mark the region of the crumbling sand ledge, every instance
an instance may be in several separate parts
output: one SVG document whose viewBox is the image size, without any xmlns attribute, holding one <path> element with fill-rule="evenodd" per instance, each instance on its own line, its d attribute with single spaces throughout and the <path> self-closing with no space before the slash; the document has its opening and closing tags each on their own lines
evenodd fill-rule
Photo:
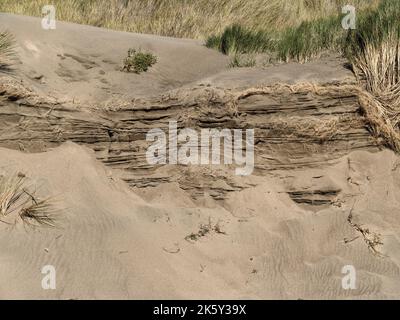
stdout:
<svg viewBox="0 0 400 320">
<path fill-rule="evenodd" d="M 177 121 L 179 127 L 189 127 L 199 130 L 203 128 L 255 128 L 256 154 L 255 164 L 257 173 L 281 169 L 298 169 L 319 166 L 323 163 L 328 164 L 356 149 L 377 150 L 381 143 L 366 130 L 369 120 L 361 115 L 360 111 L 372 112 L 361 104 L 365 96 L 358 87 L 351 85 L 330 84 L 320 85 L 313 84 L 277 85 L 269 87 L 252 88 L 240 91 L 225 90 L 201 87 L 176 91 L 169 96 L 164 95 L 160 98 L 142 99 L 131 106 L 127 105 L 109 110 L 86 110 L 79 107 L 71 107 L 33 95 L 31 91 L 16 89 L 19 84 L 14 85 L 4 81 L 2 87 L 2 98 L 4 107 L 0 111 L 4 125 L 9 128 L 2 136 L 0 146 L 34 152 L 42 152 L 59 145 L 65 141 L 73 141 L 87 146 L 96 151 L 97 158 L 112 167 L 121 171 L 122 178 L 132 186 L 139 187 L 154 186 L 155 181 L 164 182 L 177 182 L 185 189 L 198 189 L 193 180 L 185 178 L 186 167 L 156 168 L 147 163 L 145 153 L 149 144 L 146 140 L 146 133 L 153 128 L 168 128 L 169 121 Z M 227 176 L 225 180 L 235 180 L 234 173 L 229 171 L 220 173 Z M 170 169 L 180 173 L 177 180 L 172 179 Z M 236 190 L 236 183 L 227 181 L 228 185 Z M 225 191 L 221 190 L 216 196 L 220 198 Z M 285 142 L 285 148 L 280 144 Z"/>
</svg>

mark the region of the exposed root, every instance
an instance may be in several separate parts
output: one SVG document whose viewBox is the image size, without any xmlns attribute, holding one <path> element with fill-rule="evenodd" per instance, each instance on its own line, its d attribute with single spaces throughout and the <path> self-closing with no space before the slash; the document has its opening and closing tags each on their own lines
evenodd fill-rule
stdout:
<svg viewBox="0 0 400 320">
<path fill-rule="evenodd" d="M 367 245 L 369 250 L 374 254 L 381 257 L 384 256 L 377 248 L 377 246 L 383 245 L 383 243 L 381 239 L 381 235 L 374 232 L 372 232 L 367 228 L 362 227 L 361 225 L 354 222 L 353 221 L 353 213 L 354 205 L 351 210 L 347 219 L 347 220 L 351 227 L 361 234 L 362 237 L 364 241 Z M 349 242 L 351 241 L 347 241 L 347 243 Z M 356 238 L 352 239 L 355 240 Z"/>
</svg>

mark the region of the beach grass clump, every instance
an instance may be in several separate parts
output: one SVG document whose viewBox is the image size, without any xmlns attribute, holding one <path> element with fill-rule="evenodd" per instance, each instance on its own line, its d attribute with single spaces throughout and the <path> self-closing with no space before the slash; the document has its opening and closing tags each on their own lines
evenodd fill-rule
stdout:
<svg viewBox="0 0 400 320">
<path fill-rule="evenodd" d="M 386 140 L 389 146 L 400 152 L 400 33 L 400 2 L 395 0 L 382 0 L 378 8 L 370 11 L 360 17 L 357 28 L 349 33 L 345 43 L 344 51 L 346 56 L 351 63 L 355 73 L 360 82 L 372 96 L 376 101 L 368 103 L 371 106 L 375 107 L 370 109 L 370 118 L 375 118 L 373 129 L 376 133 L 386 136 Z"/>
<path fill-rule="evenodd" d="M 347 32 L 341 27 L 341 16 L 339 15 L 312 21 L 304 21 L 297 27 L 292 27 L 287 29 L 280 35 L 275 48 L 277 52 L 278 59 L 287 62 L 294 60 L 300 62 L 305 62 L 310 59 L 318 57 L 322 53 L 330 50 L 334 50 L 341 47 L 345 33 Z"/>
<path fill-rule="evenodd" d="M 314 21 L 304 21 L 298 26 L 294 27 L 290 27 L 278 33 L 276 32 L 270 33 L 263 30 L 248 30 L 242 26 L 236 25 L 231 26 L 225 29 L 221 36 L 213 35 L 208 38 L 205 45 L 210 48 L 216 49 L 226 55 L 255 53 L 256 54 L 265 53 L 276 56 L 277 60 L 285 62 L 293 61 L 304 62 L 317 57 L 322 53 L 330 50 L 340 48 L 344 40 L 347 33 L 341 26 L 341 15 L 331 17 Z"/>
<path fill-rule="evenodd" d="M 400 2 L 395 0 L 383 0 L 381 4 L 377 10 L 371 11 L 367 14 L 360 17 L 357 28 L 349 33 L 346 41 L 345 52 L 346 56 L 350 61 L 361 80 L 365 80 L 369 92 L 380 94 L 383 92 L 395 92 L 399 89 L 400 75 Z"/>
<path fill-rule="evenodd" d="M 340 11 L 344 5 L 351 4 L 359 10 L 376 5 L 380 0 L 238 0 L 171 0 L 167 1 L 153 0 L 54 0 L 50 3 L 56 7 L 56 20 L 65 21 L 125 31 L 176 37 L 198 39 L 205 39 L 212 34 L 221 35 L 226 28 L 236 24 L 242 26 L 247 30 L 265 30 L 269 33 L 299 26 L 304 21 L 312 21 L 327 17 Z M 5 12 L 42 17 L 42 7 L 49 4 L 49 0 L 0 0 L 0 12 Z"/>
<path fill-rule="evenodd" d="M 216 49 L 223 53 L 227 55 L 232 54 L 246 54 L 260 52 L 264 52 L 272 47 L 272 41 L 267 33 L 261 30 L 257 31 L 248 30 L 240 25 L 234 24 L 234 25 L 227 27 L 224 31 L 221 36 L 214 35 L 208 38 L 206 42 L 207 47 Z"/>
<path fill-rule="evenodd" d="M 331 51 L 343 53 L 345 47 L 349 45 L 348 40 L 348 34 L 352 31 L 342 28 L 342 21 L 346 14 L 342 13 L 342 3 L 338 0 L 335 9 L 327 11 L 327 15 L 321 16 L 317 14 L 312 18 L 300 15 L 299 19 L 297 24 L 288 24 L 282 23 L 282 27 L 266 28 L 261 24 L 257 27 L 250 28 L 245 25 L 234 24 L 225 28 L 220 35 L 216 34 L 209 36 L 206 42 L 207 47 L 216 49 L 225 54 L 229 55 L 232 53 L 267 53 L 276 57 L 276 61 L 286 62 L 293 61 L 302 62 L 306 62 L 311 59 L 319 57 L 323 53 Z M 372 12 L 382 11 L 382 2 L 378 1 L 365 1 L 363 5 L 359 3 L 354 3 L 356 6 L 356 20 L 363 20 Z M 308 10 L 314 12 L 323 12 L 320 1 L 307 1 Z M 397 0 L 385 0 L 395 5 L 399 3 Z M 363 28 L 363 24 L 356 26 L 356 30 Z M 280 21 L 277 17 L 275 21 Z"/>
<path fill-rule="evenodd" d="M 0 176 L 0 216 L 5 217 L 13 211 L 15 207 L 18 207 L 18 203 L 24 194 L 23 186 L 23 182 L 24 178 L 17 175 L 12 175 L 10 176 Z"/>
<path fill-rule="evenodd" d="M 206 42 L 207 47 L 216 49 L 225 54 L 238 53 L 268 53 L 276 56 L 276 60 L 286 62 L 292 61 L 305 62 L 320 55 L 324 52 L 331 50 L 341 50 L 348 31 L 343 29 L 341 24 L 342 14 L 337 14 L 328 17 L 310 21 L 303 21 L 298 26 L 290 27 L 280 31 L 268 32 L 264 30 L 249 30 L 242 26 L 234 25 L 227 28 L 220 36 L 214 35 L 210 36 Z"/>
</svg>

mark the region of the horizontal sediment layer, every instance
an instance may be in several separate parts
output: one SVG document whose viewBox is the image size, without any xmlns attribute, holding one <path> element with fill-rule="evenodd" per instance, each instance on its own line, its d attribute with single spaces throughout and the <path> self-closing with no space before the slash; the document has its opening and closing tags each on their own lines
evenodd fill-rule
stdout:
<svg viewBox="0 0 400 320">
<path fill-rule="evenodd" d="M 227 166 L 204 166 L 203 174 L 194 176 L 189 165 L 151 165 L 146 159 L 146 151 L 152 142 L 146 141 L 146 134 L 152 129 L 159 128 L 168 134 L 169 122 L 177 121 L 178 129 L 191 128 L 199 132 L 204 128 L 225 129 L 254 129 L 255 175 L 264 175 L 274 170 L 319 167 L 330 163 L 354 150 L 362 149 L 375 150 L 381 143 L 369 133 L 366 120 L 362 115 L 358 94 L 359 90 L 356 86 L 337 83 L 318 85 L 303 84 L 291 85 L 277 85 L 260 88 L 253 88 L 238 92 L 219 89 L 199 87 L 181 90 L 166 96 L 135 101 L 122 107 L 104 110 L 88 110 L 41 99 L 28 90 L 10 82 L 3 82 L 0 92 L 0 146 L 30 152 L 42 152 L 68 141 L 84 145 L 94 150 L 97 158 L 108 166 L 120 170 L 122 178 L 133 187 L 141 188 L 175 181 L 194 198 L 201 197 L 206 190 L 214 199 L 223 200 L 227 192 L 240 190 L 246 187 L 246 183 L 237 183 L 235 176 L 235 164 Z M 215 183 L 217 176 L 223 183 Z"/>
</svg>

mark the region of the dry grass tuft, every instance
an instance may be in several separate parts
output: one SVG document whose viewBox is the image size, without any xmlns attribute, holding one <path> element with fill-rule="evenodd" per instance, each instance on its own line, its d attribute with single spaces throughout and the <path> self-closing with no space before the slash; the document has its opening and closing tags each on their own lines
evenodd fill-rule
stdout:
<svg viewBox="0 0 400 320">
<path fill-rule="evenodd" d="M 213 224 L 210 217 L 209 218 L 208 223 L 204 224 L 200 224 L 199 229 L 196 233 L 192 233 L 185 237 L 185 240 L 190 242 L 194 242 L 199 240 L 200 239 L 213 232 L 217 234 L 221 234 L 226 235 L 226 232 L 223 231 L 220 224 L 220 220 L 215 224 Z"/>
<path fill-rule="evenodd" d="M 400 39 L 390 36 L 389 39 L 377 47 L 372 44 L 368 44 L 362 54 L 354 58 L 353 65 L 357 76 L 361 83 L 365 84 L 366 88 L 370 95 L 365 94 L 362 98 L 362 102 L 368 111 L 368 117 L 373 119 L 374 129 L 377 133 L 386 136 L 390 146 L 400 153 Z"/>
<path fill-rule="evenodd" d="M 358 28 L 349 34 L 347 42 L 349 45 L 346 49 L 346 54 L 353 66 L 353 69 L 359 81 L 365 88 L 369 94 L 365 93 L 360 95 L 360 102 L 363 106 L 368 118 L 371 122 L 373 130 L 376 134 L 384 137 L 390 147 L 399 152 L 400 152 L 400 26 L 399 22 L 400 16 L 400 2 L 396 0 L 382 0 L 377 10 L 370 12 L 359 19 Z"/>
<path fill-rule="evenodd" d="M 55 216 L 56 210 L 53 205 L 53 201 L 50 197 L 49 199 L 41 200 L 32 199 L 32 201 L 29 205 L 24 207 L 20 212 L 19 215 L 23 222 L 31 226 L 35 227 L 39 226 L 56 227 L 56 221 Z"/>
<path fill-rule="evenodd" d="M 15 53 L 14 48 L 15 42 L 13 36 L 7 31 L 0 31 L 0 70 L 4 69 L 8 69 L 12 63 L 15 56 Z"/>
<path fill-rule="evenodd" d="M 382 137 L 385 141 L 388 147 L 392 149 L 397 152 L 400 152 L 400 131 L 398 126 L 399 125 L 395 126 L 393 121 L 391 120 L 386 107 L 379 101 L 380 99 L 370 93 L 363 90 L 359 89 L 358 95 L 360 104 L 365 115 L 369 122 L 370 128 L 374 135 L 378 137 Z"/>
<path fill-rule="evenodd" d="M 23 186 L 23 182 L 24 178 L 17 175 L 13 175 L 8 177 L 3 177 L 5 176 L 0 177 L 0 216 L 4 217 L 11 213 L 18 204 L 24 194 Z"/>
<path fill-rule="evenodd" d="M 10 218 L 16 211 L 23 222 L 30 226 L 35 227 L 39 226 L 56 227 L 56 209 L 54 205 L 54 201 L 51 198 L 43 200 L 39 200 L 34 194 L 30 193 L 27 189 L 25 176 L 20 174 L 15 174 L 8 176 L 0 176 L 0 221 L 7 223 L 4 219 Z"/>
</svg>

